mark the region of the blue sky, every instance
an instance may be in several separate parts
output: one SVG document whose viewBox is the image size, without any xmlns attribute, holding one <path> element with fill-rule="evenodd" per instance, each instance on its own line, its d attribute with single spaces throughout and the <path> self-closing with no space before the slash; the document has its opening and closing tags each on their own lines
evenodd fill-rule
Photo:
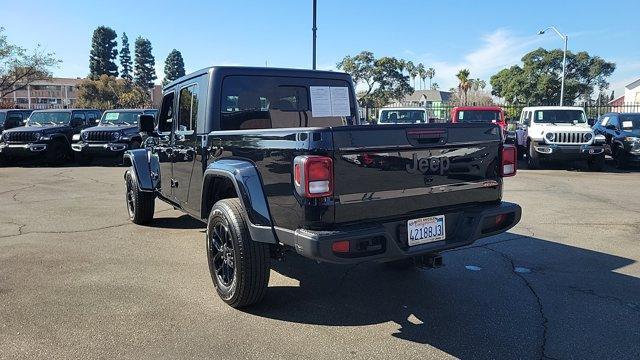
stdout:
<svg viewBox="0 0 640 360">
<path fill-rule="evenodd" d="M 472 76 L 486 79 L 502 68 L 518 63 L 523 54 L 538 47 L 557 48 L 562 47 L 561 39 L 552 33 L 536 36 L 537 31 L 552 24 L 569 35 L 569 49 L 573 51 L 585 50 L 617 63 L 618 68 L 610 80 L 616 95 L 620 95 L 624 85 L 640 77 L 640 1 L 534 1 L 427 1 L 411 0 L 379 1 L 318 0 L 318 68 L 334 70 L 336 62 L 348 54 L 355 54 L 365 49 L 373 51 L 376 56 L 395 56 L 436 68 L 436 81 L 443 90 L 455 85 L 454 75 L 460 68 L 469 68 Z M 2 25 L 11 42 L 30 49 L 38 42 L 63 60 L 61 67 L 54 70 L 54 76 L 83 77 L 88 74 L 88 56 L 92 31 L 99 25 L 111 26 L 119 35 L 126 31 L 132 44 L 138 35 L 148 38 L 153 45 L 158 77 L 162 77 L 163 60 L 174 47 L 182 52 L 188 72 L 212 65 L 239 65 L 293 67 L 311 67 L 311 0 L 231 1 L 126 1 L 114 0 L 107 2 L 26 0 L 5 2 L 2 6 Z"/>
</svg>

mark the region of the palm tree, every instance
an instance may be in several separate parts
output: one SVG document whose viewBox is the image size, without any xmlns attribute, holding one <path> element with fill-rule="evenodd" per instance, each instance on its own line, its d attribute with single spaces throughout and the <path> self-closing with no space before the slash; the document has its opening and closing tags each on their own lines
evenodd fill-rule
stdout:
<svg viewBox="0 0 640 360">
<path fill-rule="evenodd" d="M 430 68 L 426 70 L 426 75 L 429 79 L 429 86 L 431 89 L 431 82 L 433 77 L 435 77 L 435 69 L 430 67 Z"/>
<path fill-rule="evenodd" d="M 434 90 L 438 90 L 439 88 L 439 84 L 436 82 L 435 82 L 431 84 L 431 89 Z"/>
<path fill-rule="evenodd" d="M 459 80 L 458 89 L 463 95 L 463 104 L 466 105 L 467 99 L 467 93 L 472 86 L 472 84 L 473 80 L 469 79 L 470 71 L 467 69 L 463 69 L 458 72 L 456 76 Z"/>
<path fill-rule="evenodd" d="M 426 71 L 424 65 L 421 63 L 419 63 L 416 68 L 418 75 L 422 81 L 423 84 L 426 77 Z M 424 89 L 424 86 L 422 86 L 422 89 Z"/>
<path fill-rule="evenodd" d="M 417 73 L 416 67 L 412 61 L 408 61 L 406 64 L 406 69 L 408 72 L 410 77 L 413 82 L 413 86 L 415 90 L 415 78 L 418 74 Z"/>
<path fill-rule="evenodd" d="M 482 90 L 486 87 L 486 83 L 485 81 L 480 79 L 481 78 L 477 78 L 473 80 L 472 79 L 473 90 L 475 91 Z"/>
</svg>

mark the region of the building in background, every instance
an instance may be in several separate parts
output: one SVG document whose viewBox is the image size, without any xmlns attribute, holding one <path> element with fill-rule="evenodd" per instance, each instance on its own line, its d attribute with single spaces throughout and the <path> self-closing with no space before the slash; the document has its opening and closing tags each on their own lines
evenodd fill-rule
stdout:
<svg viewBox="0 0 640 360">
<path fill-rule="evenodd" d="M 418 107 L 429 108 L 433 110 L 433 116 L 441 119 L 446 118 L 449 110 L 447 107 L 448 102 L 451 100 L 452 94 L 451 92 L 435 90 L 415 90 L 411 95 L 407 95 L 406 97 L 388 105 L 388 107 Z"/>
<path fill-rule="evenodd" d="M 12 107 L 37 110 L 42 109 L 73 108 L 77 100 L 77 96 L 78 92 L 76 86 L 84 79 L 80 78 L 52 78 L 47 80 L 41 80 L 35 81 L 26 87 L 15 91 L 2 98 L 0 102 L 7 104 L 13 104 Z M 162 98 L 162 87 L 156 84 L 150 93 L 153 106 L 158 109 Z"/>
</svg>

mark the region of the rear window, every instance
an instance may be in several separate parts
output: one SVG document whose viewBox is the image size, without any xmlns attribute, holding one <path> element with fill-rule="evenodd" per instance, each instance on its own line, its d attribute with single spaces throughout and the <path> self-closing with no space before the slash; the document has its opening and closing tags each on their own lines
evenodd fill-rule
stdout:
<svg viewBox="0 0 640 360">
<path fill-rule="evenodd" d="M 479 123 L 500 122 L 500 111 L 472 110 L 465 110 L 457 112 L 457 122 L 464 123 Z"/>
<path fill-rule="evenodd" d="M 4 124 L 7 114 L 6 112 L 0 112 L 0 125 L 3 124 Z"/>
<path fill-rule="evenodd" d="M 220 128 L 224 130 L 310 127 L 318 127 L 339 126 L 353 124 L 355 119 L 355 102 L 352 97 L 348 82 L 342 80 L 256 76 L 228 76 L 223 80 L 222 89 Z M 331 101 L 332 94 L 343 94 L 347 92 L 346 102 Z M 348 108 L 331 112 L 331 104 L 343 105 L 348 104 Z M 313 89 L 314 94 L 328 94 L 328 98 L 322 98 L 318 95 L 313 99 L 310 94 Z"/>
<path fill-rule="evenodd" d="M 384 124 L 403 123 L 401 124 L 425 123 L 425 112 L 421 110 L 382 110 L 380 116 L 379 123 Z"/>
</svg>

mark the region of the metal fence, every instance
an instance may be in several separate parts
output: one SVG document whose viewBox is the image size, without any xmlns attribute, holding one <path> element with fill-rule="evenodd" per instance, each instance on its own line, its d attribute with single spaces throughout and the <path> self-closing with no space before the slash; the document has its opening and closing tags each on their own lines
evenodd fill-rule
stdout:
<svg viewBox="0 0 640 360">
<path fill-rule="evenodd" d="M 596 119 L 603 114 L 610 112 L 623 112 L 625 113 L 640 112 L 640 103 L 635 103 L 603 104 L 593 104 L 584 103 L 574 105 L 576 106 L 583 107 L 588 119 Z M 405 104 L 401 103 L 397 103 L 387 107 L 408 107 L 423 108 L 427 110 L 432 121 L 437 122 L 449 122 L 451 111 L 454 107 L 462 105 L 450 103 L 444 103 L 424 106 L 420 106 L 409 103 Z M 508 121 L 514 121 L 518 119 L 524 107 L 537 106 L 548 106 L 551 104 L 531 104 L 527 105 L 523 104 L 470 104 L 466 106 L 500 106 L 505 112 L 505 116 Z M 379 110 L 384 108 L 363 108 L 361 117 L 371 120 L 377 118 Z"/>
</svg>

